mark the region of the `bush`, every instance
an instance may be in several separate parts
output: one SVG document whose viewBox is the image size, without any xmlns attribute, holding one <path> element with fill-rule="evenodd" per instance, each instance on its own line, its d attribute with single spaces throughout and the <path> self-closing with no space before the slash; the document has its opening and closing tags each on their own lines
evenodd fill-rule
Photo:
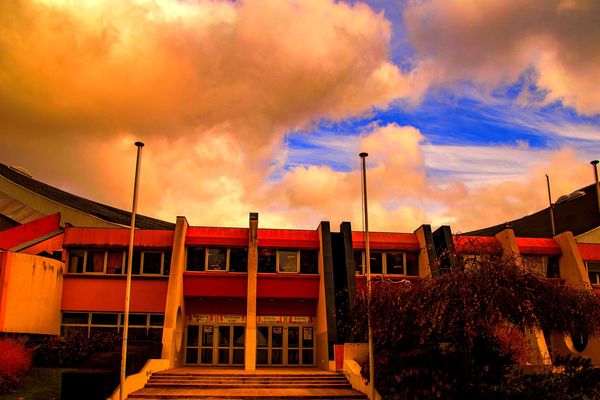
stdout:
<svg viewBox="0 0 600 400">
<path fill-rule="evenodd" d="M 91 356 L 95 352 L 113 351 L 121 342 L 120 336 L 118 332 L 106 331 L 96 333 L 88 337 L 87 332 L 87 328 L 69 330 L 69 334 L 64 340 L 58 337 L 49 337 L 39 340 L 35 346 L 34 361 L 36 366 L 53 367 L 78 367 Z"/>
<path fill-rule="evenodd" d="M 20 386 L 21 380 L 30 368 L 32 359 L 31 351 L 26 347 L 22 340 L 7 338 L 0 338 L 0 394 L 4 394 L 16 390 Z"/>
</svg>

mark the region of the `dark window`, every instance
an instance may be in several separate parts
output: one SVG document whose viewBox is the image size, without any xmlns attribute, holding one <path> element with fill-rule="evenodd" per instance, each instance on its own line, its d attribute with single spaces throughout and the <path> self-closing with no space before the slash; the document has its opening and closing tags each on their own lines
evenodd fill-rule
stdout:
<svg viewBox="0 0 600 400">
<path fill-rule="evenodd" d="M 109 251 L 107 258 L 107 267 L 106 274 L 122 274 L 123 270 L 123 251 Z"/>
<path fill-rule="evenodd" d="M 363 252 L 361 251 L 356 251 L 353 253 L 354 259 L 355 273 L 359 275 L 363 273 L 364 269 L 363 268 Z"/>
<path fill-rule="evenodd" d="M 300 272 L 304 274 L 318 274 L 318 250 L 300 250 Z"/>
<path fill-rule="evenodd" d="M 547 276 L 549 278 L 560 278 L 559 261 L 559 256 L 555 255 L 551 256 L 550 255 L 548 259 Z"/>
<path fill-rule="evenodd" d="M 258 250 L 258 272 L 275 273 L 276 271 L 276 251 L 272 249 L 260 248 Z"/>
<path fill-rule="evenodd" d="M 150 325 L 153 326 L 160 326 L 162 327 L 164 323 L 164 315 L 162 314 L 151 314 L 150 317 Z"/>
<path fill-rule="evenodd" d="M 84 250 L 78 249 L 69 250 L 69 267 L 68 271 L 71 273 L 83 273 L 84 254 Z"/>
<path fill-rule="evenodd" d="M 91 273 L 104 273 L 104 263 L 105 251 L 96 251 L 88 250 L 87 254 L 86 265 L 86 272 Z"/>
<path fill-rule="evenodd" d="M 230 248 L 230 261 L 229 272 L 247 272 L 248 255 L 247 257 L 248 249 L 246 248 Z"/>
<path fill-rule="evenodd" d="M 187 254 L 186 271 L 204 271 L 205 263 L 205 248 L 197 246 L 191 246 L 187 248 Z"/>
<path fill-rule="evenodd" d="M 370 254 L 370 270 L 371 274 L 381 274 L 382 272 L 382 253 L 380 252 L 375 252 L 371 251 Z"/>
<path fill-rule="evenodd" d="M 64 312 L 63 311 L 62 319 L 62 323 L 65 324 L 88 324 L 88 313 L 65 312 Z"/>
<path fill-rule="evenodd" d="M 147 320 L 147 315 L 145 314 L 130 314 L 129 317 L 129 325 L 146 326 Z"/>
<path fill-rule="evenodd" d="M 91 323 L 94 325 L 117 325 L 118 318 L 118 314 L 114 313 L 109 314 L 103 313 L 92 313 L 92 319 Z"/>
<path fill-rule="evenodd" d="M 171 251 L 168 251 L 164 252 L 163 272 L 164 275 L 169 275 L 170 271 L 171 260 L 172 256 L 172 252 Z"/>
<path fill-rule="evenodd" d="M 162 253 L 160 252 L 144 252 L 144 257 L 143 274 L 161 274 Z"/>
<path fill-rule="evenodd" d="M 587 335 L 577 334 L 572 334 L 570 335 L 574 349 L 578 352 L 582 352 L 586 349 L 588 342 L 589 338 Z"/>
<path fill-rule="evenodd" d="M 407 252 L 406 255 L 406 275 L 413 276 L 419 276 L 418 254 L 418 253 L 411 252 Z"/>
<path fill-rule="evenodd" d="M 132 262 L 132 275 L 139 275 L 140 273 L 141 256 L 141 252 L 139 251 L 133 251 Z M 128 262 L 127 257 L 126 255 L 125 260 L 126 264 L 125 269 L 127 272 Z"/>
<path fill-rule="evenodd" d="M 404 252 L 386 252 L 386 274 L 404 274 Z"/>
<path fill-rule="evenodd" d="M 226 271 L 227 249 L 221 248 L 207 248 L 207 256 L 208 260 L 207 265 L 207 271 Z"/>
<path fill-rule="evenodd" d="M 600 262 L 591 262 L 589 261 L 585 264 L 587 265 L 588 273 L 589 278 L 592 285 L 596 285 L 600 284 Z"/>
</svg>

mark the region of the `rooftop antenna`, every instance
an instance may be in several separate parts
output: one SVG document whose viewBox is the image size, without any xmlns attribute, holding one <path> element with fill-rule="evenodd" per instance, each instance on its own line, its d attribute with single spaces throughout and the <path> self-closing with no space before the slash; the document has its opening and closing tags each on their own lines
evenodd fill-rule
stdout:
<svg viewBox="0 0 600 400">
<path fill-rule="evenodd" d="M 549 208 L 551 223 L 552 236 L 555 236 L 556 234 L 554 216 L 554 205 L 552 202 L 551 192 L 550 187 L 550 182 L 548 174 L 546 174 L 547 187 L 549 203 Z"/>
<path fill-rule="evenodd" d="M 374 360 L 373 341 L 371 321 L 371 284 L 370 251 L 369 237 L 368 218 L 367 193 L 366 166 L 366 158 L 369 154 L 365 152 L 361 152 L 359 156 L 362 162 L 362 185 L 364 213 L 364 225 L 366 266 L 367 278 L 367 306 L 368 328 L 368 345 L 369 367 L 369 399 L 374 400 L 375 398 Z"/>
</svg>

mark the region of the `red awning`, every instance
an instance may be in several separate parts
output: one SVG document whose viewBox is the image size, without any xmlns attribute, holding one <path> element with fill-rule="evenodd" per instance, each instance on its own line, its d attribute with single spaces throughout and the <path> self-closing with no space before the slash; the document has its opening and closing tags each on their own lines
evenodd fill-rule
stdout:
<svg viewBox="0 0 600 400">
<path fill-rule="evenodd" d="M 415 234 L 409 233 L 374 232 L 369 232 L 369 244 L 371 249 L 386 250 L 401 250 L 416 251 L 420 250 L 420 244 Z M 352 232 L 352 244 L 354 249 L 364 249 L 365 245 L 364 232 L 360 231 Z"/>
<path fill-rule="evenodd" d="M 516 239 L 520 254 L 539 255 L 558 255 L 562 254 L 561 248 L 555 240 L 551 238 L 529 238 L 517 237 Z"/>
<path fill-rule="evenodd" d="M 86 228 L 69 227 L 65 229 L 64 247 L 84 246 L 97 247 L 127 247 L 129 244 L 130 230 L 122 228 Z M 144 248 L 173 248 L 174 231 L 170 230 L 138 230 L 135 231 L 134 246 Z"/>
<path fill-rule="evenodd" d="M 236 246 L 247 247 L 249 243 L 249 228 L 231 228 L 209 227 L 189 227 L 186 234 L 186 245 L 206 245 L 229 246 Z"/>
<path fill-rule="evenodd" d="M 10 228 L 0 232 L 0 249 L 10 249 L 49 234 L 60 230 L 59 221 L 60 223 L 60 212 L 52 215 L 46 216 L 31 222 Z"/>
<path fill-rule="evenodd" d="M 453 241 L 456 253 L 470 253 L 474 252 L 483 253 L 494 253 L 501 250 L 500 242 L 494 237 L 480 236 L 469 236 L 462 235 L 458 236 L 453 236 Z"/>
<path fill-rule="evenodd" d="M 258 247 L 278 248 L 301 249 L 320 249 L 320 244 L 319 235 L 317 230 L 295 230 L 273 229 L 258 229 Z"/>
<path fill-rule="evenodd" d="M 583 261 L 600 261 L 600 244 L 596 244 L 580 243 L 578 246 L 581 256 Z"/>
</svg>

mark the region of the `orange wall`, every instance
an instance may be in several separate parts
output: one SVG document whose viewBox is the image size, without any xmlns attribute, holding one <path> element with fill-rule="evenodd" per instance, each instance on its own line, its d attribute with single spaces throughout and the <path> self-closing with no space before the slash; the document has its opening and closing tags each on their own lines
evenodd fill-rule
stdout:
<svg viewBox="0 0 600 400">
<path fill-rule="evenodd" d="M 64 278 L 64 285 L 61 309 L 67 311 L 100 311 L 123 312 L 125 299 L 126 277 L 118 276 L 83 276 L 66 274 Z M 164 313 L 165 309 L 168 280 L 164 278 L 150 278 L 134 277 L 132 281 L 130 312 L 149 312 Z"/>
</svg>

